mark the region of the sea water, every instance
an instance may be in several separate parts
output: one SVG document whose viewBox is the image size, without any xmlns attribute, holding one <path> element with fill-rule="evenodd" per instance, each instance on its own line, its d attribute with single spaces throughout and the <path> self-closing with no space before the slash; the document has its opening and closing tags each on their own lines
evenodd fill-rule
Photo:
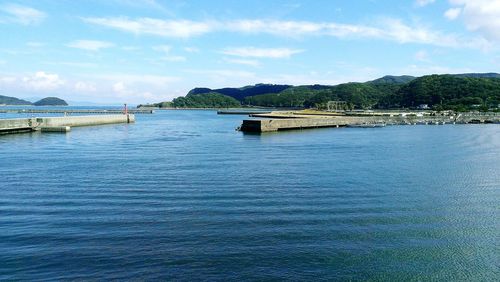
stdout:
<svg viewBox="0 0 500 282">
<path fill-rule="evenodd" d="M 76 128 L 66 134 L 32 133 L 0 136 L 0 280 L 86 280 L 109 279 L 210 280 L 494 280 L 499 278 L 500 125 L 389 126 L 384 128 L 331 128 L 261 134 L 246 134 L 234 130 L 245 116 L 218 115 L 213 111 L 158 111 L 152 115 L 136 115 L 137 123 Z"/>
</svg>

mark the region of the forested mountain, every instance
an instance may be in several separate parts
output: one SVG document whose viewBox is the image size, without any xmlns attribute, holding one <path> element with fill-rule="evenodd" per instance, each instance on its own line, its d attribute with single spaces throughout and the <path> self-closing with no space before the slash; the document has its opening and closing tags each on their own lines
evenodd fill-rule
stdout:
<svg viewBox="0 0 500 282">
<path fill-rule="evenodd" d="M 466 73 L 464 74 L 454 74 L 453 76 L 458 77 L 462 77 L 479 78 L 500 78 L 500 74 L 496 73 Z"/>
<path fill-rule="evenodd" d="M 28 101 L 20 99 L 13 97 L 6 96 L 0 95 L 0 106 L 1 104 L 10 105 L 31 105 L 32 103 Z"/>
<path fill-rule="evenodd" d="M 40 100 L 34 103 L 24 100 L 13 97 L 5 96 L 0 95 L 0 105 L 25 105 L 46 106 L 64 106 L 68 105 L 65 101 L 59 98 L 55 97 L 47 97 Z"/>
<path fill-rule="evenodd" d="M 299 86 L 260 84 L 238 88 L 224 88 L 212 90 L 208 88 L 196 88 L 190 91 L 186 97 L 180 97 L 173 100 L 171 104 L 154 104 L 158 106 L 189 107 L 212 107 L 231 107 L 242 106 L 289 107 L 308 107 L 325 108 L 328 101 L 345 101 L 349 109 L 358 109 L 415 108 L 423 104 L 436 109 L 448 109 L 461 110 L 497 108 L 500 101 L 500 74 L 492 73 L 470 73 L 468 74 L 436 75 L 423 76 L 418 78 L 411 76 L 385 76 L 381 78 L 363 83 L 350 82 L 333 86 L 325 85 L 305 85 Z"/>
<path fill-rule="evenodd" d="M 415 79 L 417 77 L 407 75 L 397 76 L 388 75 L 381 78 L 376 79 L 368 82 L 366 83 L 375 84 L 404 84 L 409 82 Z"/>
<path fill-rule="evenodd" d="M 252 96 L 263 94 L 274 94 L 279 93 L 284 90 L 292 86 L 289 85 L 262 84 L 257 84 L 253 86 L 247 86 L 239 88 L 223 88 L 219 89 L 201 88 L 195 88 L 189 91 L 188 95 L 200 94 L 213 93 L 217 93 L 231 97 L 241 102 L 247 97 Z"/>
<path fill-rule="evenodd" d="M 178 108 L 226 108 L 237 107 L 241 106 L 239 101 L 231 97 L 213 92 L 202 94 L 189 94 L 185 97 L 180 97 L 173 99 L 171 106 Z"/>
<path fill-rule="evenodd" d="M 33 104 L 33 105 L 38 106 L 66 106 L 68 105 L 67 102 L 59 98 L 55 97 L 46 97 L 34 103 Z"/>
<path fill-rule="evenodd" d="M 388 104 L 399 107 L 414 107 L 424 103 L 437 108 L 452 109 L 460 110 L 475 107 L 490 107 L 497 106 L 500 102 L 500 78 L 476 78 L 467 76 L 463 77 L 455 75 L 431 75 L 418 78 L 403 86 L 395 93 L 389 96 Z"/>
</svg>

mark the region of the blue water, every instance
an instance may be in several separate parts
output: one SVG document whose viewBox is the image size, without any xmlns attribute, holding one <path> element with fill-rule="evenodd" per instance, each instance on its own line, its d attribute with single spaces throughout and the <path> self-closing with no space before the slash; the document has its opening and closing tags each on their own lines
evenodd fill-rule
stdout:
<svg viewBox="0 0 500 282">
<path fill-rule="evenodd" d="M 427 280 L 497 280 L 499 276 L 500 190 L 500 125 L 397 126 L 371 129 L 359 128 L 322 129 L 250 135 L 233 130 L 241 123 L 242 116 L 217 115 L 212 111 L 160 111 L 153 115 L 137 115 L 137 124 L 76 128 L 67 134 L 36 133 L 0 136 L 0 280 L 91 280 L 114 279 L 163 280 Z"/>
</svg>

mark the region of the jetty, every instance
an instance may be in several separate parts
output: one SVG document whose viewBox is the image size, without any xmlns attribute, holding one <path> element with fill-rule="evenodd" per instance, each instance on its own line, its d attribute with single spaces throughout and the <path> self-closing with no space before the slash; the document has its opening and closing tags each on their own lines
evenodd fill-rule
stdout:
<svg viewBox="0 0 500 282">
<path fill-rule="evenodd" d="M 51 117 L 24 118 L 10 119 L 0 119 L 0 134 L 20 133 L 37 131 L 46 132 L 67 132 L 71 130 L 71 127 L 92 126 L 110 124 L 131 123 L 135 123 L 135 116 L 132 114 L 122 114 L 118 115 L 99 115 L 77 116 Z"/>
<path fill-rule="evenodd" d="M 416 115 L 412 114 L 390 115 L 366 115 L 362 116 L 342 115 L 336 115 L 304 114 L 300 112 L 275 112 L 263 114 L 253 114 L 249 116 L 261 119 L 247 119 L 243 121 L 239 129 L 244 132 L 255 132 L 259 133 L 280 131 L 285 130 L 332 127 L 364 127 L 368 128 L 383 127 L 379 125 L 428 125 L 461 124 L 494 123 L 500 123 L 500 114 L 482 113 L 450 115 Z"/>
<path fill-rule="evenodd" d="M 92 114 L 107 115 L 111 115 L 124 114 L 124 109 L 36 109 L 28 108 L 26 109 L 0 109 L 0 113 L 28 114 L 63 114 L 67 115 L 80 114 L 86 114 L 90 115 Z M 127 113 L 134 114 L 153 114 L 155 110 L 151 109 L 127 109 Z"/>
</svg>

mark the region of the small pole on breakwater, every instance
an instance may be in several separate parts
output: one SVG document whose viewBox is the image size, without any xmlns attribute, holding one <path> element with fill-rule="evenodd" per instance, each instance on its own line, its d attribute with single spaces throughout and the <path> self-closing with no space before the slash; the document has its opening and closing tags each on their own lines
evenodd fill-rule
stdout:
<svg viewBox="0 0 500 282">
<path fill-rule="evenodd" d="M 128 113 L 127 105 L 125 102 L 124 107 L 124 113 L 127 117 L 127 123 L 130 123 L 130 121 Z"/>
</svg>

